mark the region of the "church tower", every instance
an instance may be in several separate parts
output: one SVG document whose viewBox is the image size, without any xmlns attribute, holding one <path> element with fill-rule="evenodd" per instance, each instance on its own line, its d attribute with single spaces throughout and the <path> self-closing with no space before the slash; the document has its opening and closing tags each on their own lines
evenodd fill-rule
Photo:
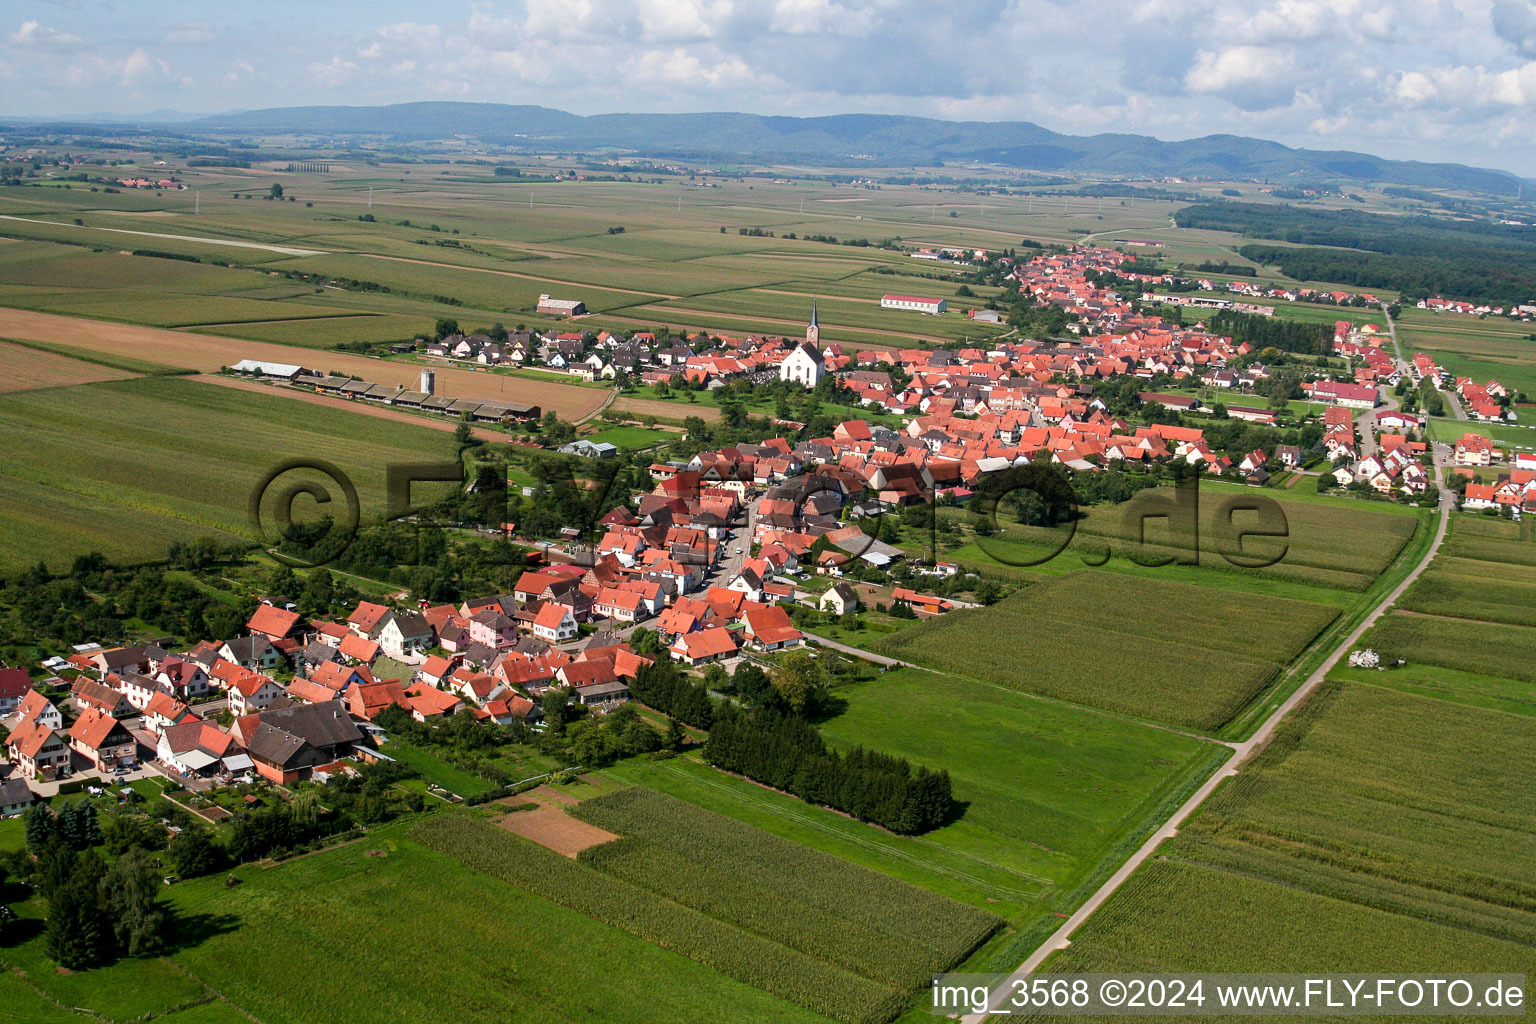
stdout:
<svg viewBox="0 0 1536 1024">
<path fill-rule="evenodd" d="M 815 301 L 813 299 L 813 307 L 809 322 L 806 329 L 805 338 L 806 343 L 819 348 L 819 326 Z"/>
</svg>

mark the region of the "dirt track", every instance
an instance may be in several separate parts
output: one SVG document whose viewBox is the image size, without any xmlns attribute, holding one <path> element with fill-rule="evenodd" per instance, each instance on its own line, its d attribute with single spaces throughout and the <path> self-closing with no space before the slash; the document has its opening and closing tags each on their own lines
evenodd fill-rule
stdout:
<svg viewBox="0 0 1536 1024">
<path fill-rule="evenodd" d="M 606 397 L 605 391 L 454 367 L 429 367 L 334 351 L 307 348 L 5 308 L 0 308 L 0 337 L 42 341 L 136 358 L 171 366 L 213 372 L 244 359 L 303 365 L 321 372 L 349 374 L 377 383 L 416 387 L 421 369 L 430 368 L 436 373 L 436 392 L 447 397 L 536 404 L 546 410 L 555 409 L 563 419 L 576 420 L 598 409 Z"/>
</svg>

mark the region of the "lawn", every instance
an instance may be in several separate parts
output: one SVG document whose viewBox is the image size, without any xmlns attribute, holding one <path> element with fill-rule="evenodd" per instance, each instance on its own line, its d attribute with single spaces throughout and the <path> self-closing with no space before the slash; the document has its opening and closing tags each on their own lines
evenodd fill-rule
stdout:
<svg viewBox="0 0 1536 1024">
<path fill-rule="evenodd" d="M 1085 570 L 1043 580 L 985 609 L 956 611 L 918 624 L 878 642 L 881 652 L 966 676 L 1132 716 L 1214 733 L 1238 715 L 1337 615 L 1339 609 L 1317 603 L 1258 596 L 1120 574 Z"/>
<path fill-rule="evenodd" d="M 385 468 L 393 463 L 454 459 L 450 434 L 320 406 L 299 406 L 280 397 L 248 393 L 173 376 L 116 381 L 0 396 L 0 425 L 11 442 L 0 456 L 0 522 L 6 525 L 0 545 L 0 568 L 13 569 L 43 556 L 60 563 L 92 550 L 129 561 L 161 556 L 171 541 L 201 535 L 254 537 L 247 504 L 266 472 L 293 458 L 319 458 L 333 463 L 356 483 L 362 516 L 383 515 Z M 297 519 L 344 505 L 337 483 L 310 470 L 283 474 L 283 487 L 299 478 L 321 484 L 337 504 L 320 510 L 308 497 L 294 503 Z M 263 508 L 267 532 L 273 533 L 271 501 Z M 432 488 L 418 485 L 412 493 L 418 499 Z"/>
<path fill-rule="evenodd" d="M 610 443 L 622 449 L 641 449 L 653 447 L 659 444 L 676 440 L 681 436 L 674 432 L 634 426 L 612 426 L 595 433 L 585 438 L 595 443 Z"/>
</svg>

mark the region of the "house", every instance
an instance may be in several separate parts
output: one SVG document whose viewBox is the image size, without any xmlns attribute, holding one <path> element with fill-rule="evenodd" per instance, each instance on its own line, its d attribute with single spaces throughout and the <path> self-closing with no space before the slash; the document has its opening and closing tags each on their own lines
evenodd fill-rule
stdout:
<svg viewBox="0 0 1536 1024">
<path fill-rule="evenodd" d="M 24 778 L 17 777 L 0 781 L 0 818 L 17 816 L 24 813 L 33 802 L 35 796 Z"/>
<path fill-rule="evenodd" d="M 237 715 L 247 715 L 266 709 L 279 697 L 283 695 L 284 690 L 271 678 L 257 672 L 244 672 L 232 678 L 227 691 L 230 711 Z"/>
<path fill-rule="evenodd" d="M 736 655 L 738 648 L 736 640 L 730 631 L 720 626 L 709 626 L 703 629 L 681 635 L 669 649 L 677 659 L 690 666 L 696 666 Z"/>
<path fill-rule="evenodd" d="M 52 729 L 61 729 L 63 725 L 62 715 L 56 706 L 39 691 L 31 690 L 23 697 L 16 710 L 21 721 L 31 720 Z"/>
<path fill-rule="evenodd" d="M 370 721 L 389 707 L 395 705 L 410 709 L 404 690 L 397 680 L 383 681 L 351 686 L 346 695 L 347 709 L 355 717 Z"/>
<path fill-rule="evenodd" d="M 375 639 L 390 613 L 388 607 L 364 601 L 360 601 L 357 607 L 349 616 L 347 622 L 349 628 L 358 635 L 370 639 Z"/>
<path fill-rule="evenodd" d="M 1468 432 L 1455 445 L 1454 464 L 1458 466 L 1488 466 L 1493 463 L 1494 449 L 1490 438 Z"/>
<path fill-rule="evenodd" d="M 30 676 L 26 670 L 21 668 L 0 668 L 0 716 L 8 715 L 16 711 L 23 698 L 32 691 Z"/>
<path fill-rule="evenodd" d="M 415 658 L 433 646 L 435 634 L 430 624 L 424 616 L 418 613 L 392 614 L 378 632 L 378 640 L 381 647 L 391 658 L 402 659 Z"/>
<path fill-rule="evenodd" d="M 546 602 L 539 610 L 531 625 L 531 631 L 536 638 L 552 644 L 574 639 L 577 634 L 577 625 L 570 607 L 553 602 Z"/>
<path fill-rule="evenodd" d="M 16 767 L 18 774 L 31 778 L 50 778 L 61 769 L 69 766 L 71 758 L 68 742 L 56 729 L 35 720 L 23 720 L 10 732 L 5 741 L 8 758 Z"/>
<path fill-rule="evenodd" d="M 194 721 L 172 726 L 161 734 L 156 753 L 157 760 L 186 776 L 200 775 L 207 776 L 222 770 L 234 772 L 251 768 L 254 764 L 235 739 L 212 722 Z"/>
<path fill-rule="evenodd" d="M 504 647 L 514 645 L 517 639 L 517 626 L 515 621 L 503 612 L 498 605 L 477 610 L 468 620 L 468 631 L 471 642 L 483 644 L 490 647 Z"/>
<path fill-rule="evenodd" d="M 1460 506 L 1463 510 L 1474 511 L 1496 508 L 1498 504 L 1497 500 L 1496 487 L 1491 484 L 1468 483 Z"/>
<path fill-rule="evenodd" d="M 163 690 L 153 695 L 144 710 L 142 721 L 143 727 L 158 735 L 167 728 L 180 723 L 199 718 L 188 707 Z"/>
<path fill-rule="evenodd" d="M 756 646 L 765 651 L 773 651 L 804 644 L 804 635 L 792 623 L 785 609 L 780 605 L 746 606 L 743 616 L 744 627 L 743 632 L 750 637 Z"/>
<path fill-rule="evenodd" d="M 282 653 L 263 635 L 256 634 L 248 636 L 235 638 L 225 642 L 219 650 L 220 657 L 243 668 L 258 671 L 270 671 L 278 666 L 283 660 Z"/>
<path fill-rule="evenodd" d="M 247 630 L 253 636 L 262 636 L 275 643 L 281 640 L 297 637 L 300 631 L 300 615 L 295 611 L 291 611 L 276 607 L 270 604 L 260 604 L 247 623 Z"/>
<path fill-rule="evenodd" d="M 93 707 L 115 716 L 125 716 L 133 714 L 135 710 L 125 695 L 111 685 L 96 682 L 82 676 L 77 678 L 72 687 L 72 695 L 76 706 L 81 709 Z M 115 681 L 119 677 L 113 676 L 108 678 Z"/>
<path fill-rule="evenodd" d="M 847 583 L 840 581 L 822 595 L 818 603 L 818 608 L 823 612 L 829 611 L 840 616 L 852 611 L 856 611 L 859 606 L 859 600 L 856 592 Z"/>
<path fill-rule="evenodd" d="M 88 707 L 68 732 L 71 749 L 91 762 L 99 771 L 110 771 L 120 766 L 125 767 L 131 766 L 135 762 L 136 740 L 116 718 L 96 707 Z"/>
<path fill-rule="evenodd" d="M 310 776 L 313 769 L 349 755 L 362 739 L 362 732 L 335 700 L 322 703 L 291 706 L 237 719 L 230 734 L 246 748 L 260 776 L 280 784 L 288 784 Z"/>
<path fill-rule="evenodd" d="M 365 638 L 349 632 L 341 638 L 336 652 L 350 663 L 370 665 L 377 660 L 381 652 L 381 645 L 376 641 Z M 316 663 L 336 659 L 325 658 Z"/>
<path fill-rule="evenodd" d="M 423 683 L 416 683 L 405 692 L 406 701 L 412 716 L 416 721 L 424 723 L 428 718 L 454 715 L 465 706 L 463 700 L 456 696 Z"/>
<path fill-rule="evenodd" d="M 1275 456 L 1285 468 L 1292 469 L 1299 467 L 1302 461 L 1302 452 L 1298 445 L 1277 445 L 1275 451 Z"/>
</svg>

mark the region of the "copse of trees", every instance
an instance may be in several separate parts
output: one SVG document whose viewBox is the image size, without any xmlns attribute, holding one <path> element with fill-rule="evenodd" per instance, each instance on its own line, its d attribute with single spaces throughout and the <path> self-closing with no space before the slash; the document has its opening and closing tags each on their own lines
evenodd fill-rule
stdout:
<svg viewBox="0 0 1536 1024">
<path fill-rule="evenodd" d="M 714 702 L 709 696 L 707 686 L 693 681 L 684 675 L 675 663 L 661 655 L 654 664 L 640 667 L 629 687 L 632 697 L 694 728 L 709 729 L 714 719 Z"/>
<path fill-rule="evenodd" d="M 844 752 L 829 749 L 813 725 L 801 718 L 764 709 L 748 712 L 726 707 L 718 712 L 703 753 L 707 761 L 724 770 L 732 771 L 810 802 L 827 806 L 901 834 L 919 834 L 937 827 L 949 819 L 954 805 L 948 772 L 913 767 L 906 759 L 856 747 Z"/>
<path fill-rule="evenodd" d="M 1263 316 L 1230 310 L 1218 310 L 1207 320 L 1207 328 L 1214 334 L 1230 336 L 1236 344 L 1248 343 L 1252 349 L 1273 348 L 1281 351 L 1313 355 L 1327 355 L 1332 352 L 1333 328 L 1328 324 Z"/>
</svg>

